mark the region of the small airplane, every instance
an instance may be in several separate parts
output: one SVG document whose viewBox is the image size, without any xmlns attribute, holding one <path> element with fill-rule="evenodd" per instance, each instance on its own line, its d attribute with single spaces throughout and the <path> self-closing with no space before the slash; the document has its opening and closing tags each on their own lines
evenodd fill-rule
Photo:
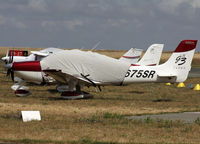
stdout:
<svg viewBox="0 0 200 144">
<path fill-rule="evenodd" d="M 163 64 L 155 66 L 147 66 L 141 65 L 135 66 L 123 61 L 118 60 L 113 58 L 89 51 L 89 52 L 82 51 L 78 50 L 70 50 L 54 53 L 56 54 L 51 55 L 40 61 L 28 62 L 23 62 L 13 63 L 12 70 L 17 72 L 22 71 L 40 72 L 42 71 L 54 78 L 56 81 L 62 85 L 68 85 L 68 90 L 61 93 L 61 96 L 67 99 L 72 99 L 85 98 L 90 97 L 90 94 L 85 92 L 81 91 L 81 87 L 86 86 L 92 86 L 97 87 L 101 90 L 100 86 L 109 85 L 124 85 L 132 83 L 143 82 L 155 82 L 164 83 L 168 82 L 172 83 L 179 82 L 184 82 L 187 78 L 189 72 L 191 68 L 191 64 L 194 54 L 197 42 L 197 40 L 182 40 L 178 46 L 172 54 L 168 61 Z"/>
<path fill-rule="evenodd" d="M 25 86 L 27 81 L 35 84 L 41 84 L 43 85 L 47 83 L 50 84 L 54 84 L 56 80 L 42 72 L 42 70 L 40 73 L 34 72 L 20 72 L 18 76 L 19 77 L 14 77 L 14 73 L 10 67 L 11 66 L 13 62 L 32 61 L 39 61 L 48 56 L 59 51 L 61 51 L 64 49 L 55 48 L 51 47 L 38 51 L 31 51 L 31 55 L 28 56 L 28 51 L 18 50 L 8 50 L 6 56 L 1 59 L 6 64 L 5 67 L 8 68 L 7 72 L 7 76 L 10 75 L 13 81 L 16 82 L 15 84 L 11 86 L 11 90 L 12 88 L 15 92 L 16 96 L 26 96 L 32 94 L 28 91 L 29 89 L 29 87 Z M 126 58 L 124 58 L 123 61 L 128 61 L 132 63 L 133 60 L 133 62 L 138 61 L 142 53 L 142 50 L 140 49 L 135 49 L 131 48 L 128 52 L 124 54 L 124 57 L 125 57 L 128 55 L 136 58 L 132 59 Z M 57 90 L 59 91 L 63 91 L 63 86 L 59 87 L 58 85 Z M 18 92 L 18 90 L 26 91 L 26 93 L 22 92 L 23 93 Z"/>
<path fill-rule="evenodd" d="M 17 81 L 11 88 L 14 90 L 16 95 L 19 96 L 26 96 L 30 94 L 30 93 L 28 90 L 29 88 L 25 86 L 24 86 L 26 82 L 31 82 L 39 84 L 40 83 L 52 83 L 56 81 L 53 78 L 47 74 L 45 78 L 45 74 L 43 75 L 44 72 L 26 71 L 16 71 L 16 74 L 19 76 L 14 80 Z M 163 49 L 164 44 L 152 44 L 147 50 L 145 54 L 141 59 L 139 62 L 138 61 L 139 58 L 142 52 L 142 50 L 140 49 L 134 49 L 132 48 L 119 59 L 119 61 L 128 62 L 126 63 L 133 64 L 133 62 L 131 61 L 137 62 L 141 64 L 143 63 L 141 61 L 147 62 L 144 64 L 151 65 L 156 65 L 159 63 L 161 54 Z M 58 85 L 56 89 L 60 92 L 66 91 L 66 88 L 67 90 L 69 86 L 67 85 Z M 71 50 L 67 50 L 65 51 L 69 51 Z M 33 53 L 36 54 L 36 52 Z M 11 69 L 10 69 L 11 71 L 13 70 Z M 38 51 L 37 54 L 39 53 Z M 47 79 L 48 77 L 48 81 Z M 18 78 L 19 77 L 21 78 Z"/>
<path fill-rule="evenodd" d="M 25 86 L 28 81 L 28 83 L 30 82 L 36 84 L 41 84 L 43 85 L 48 83 L 49 84 L 53 84 L 55 83 L 55 79 L 47 75 L 43 72 L 42 71 L 38 73 L 39 72 L 18 72 L 18 77 L 15 77 L 14 79 L 14 73 L 11 71 L 11 78 L 15 80 L 12 81 L 16 82 L 15 84 L 11 86 L 11 89 L 15 91 L 16 96 L 21 96 L 19 97 L 27 96 L 31 94 L 29 91 L 29 87 Z M 57 48 L 48 48 L 40 51 L 31 51 L 32 54 L 29 56 L 22 56 L 18 53 L 21 51 L 14 51 L 14 50 L 7 52 L 7 53 L 6 57 L 1 58 L 5 61 L 5 63 L 17 62 L 26 61 L 36 61 L 41 60 L 54 52 L 58 52 Z M 131 63 L 136 61 L 136 63 L 139 59 L 142 53 L 142 51 L 143 50 L 134 48 L 136 49 L 131 48 L 128 52 L 123 55 L 124 59 L 122 59 L 122 61 L 126 61 Z M 60 92 L 65 91 L 65 90 L 67 86 L 56 86 L 58 87 L 56 89 Z M 127 59 L 127 55 L 132 56 L 131 59 L 129 56 Z M 8 74 L 6 75 L 9 75 L 9 70 L 12 70 L 10 69 L 8 69 Z M 132 58 L 133 56 L 133 60 Z"/>
</svg>

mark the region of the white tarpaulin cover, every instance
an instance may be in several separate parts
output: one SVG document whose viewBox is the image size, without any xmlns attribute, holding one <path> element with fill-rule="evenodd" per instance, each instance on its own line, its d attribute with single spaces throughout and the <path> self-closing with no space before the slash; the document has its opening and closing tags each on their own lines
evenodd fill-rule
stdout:
<svg viewBox="0 0 200 144">
<path fill-rule="evenodd" d="M 122 61 L 103 55 L 89 51 L 85 52 L 86 51 L 74 50 L 67 50 L 59 52 L 58 52 L 51 55 L 42 60 L 41 63 L 42 70 L 49 70 L 47 69 L 54 70 L 61 70 L 63 74 L 64 73 L 75 77 L 81 77 L 81 73 L 84 75 L 88 75 L 90 76 L 86 77 L 95 82 L 104 83 L 121 83 L 123 80 L 128 69 L 130 65 L 129 63 Z"/>
</svg>

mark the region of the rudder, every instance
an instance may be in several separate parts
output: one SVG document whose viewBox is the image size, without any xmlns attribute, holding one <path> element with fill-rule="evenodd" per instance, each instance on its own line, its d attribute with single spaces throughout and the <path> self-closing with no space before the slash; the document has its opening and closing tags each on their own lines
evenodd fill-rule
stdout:
<svg viewBox="0 0 200 144">
<path fill-rule="evenodd" d="M 171 56 L 167 62 L 161 65 L 160 70 L 158 74 L 158 76 L 162 77 L 169 76 L 176 76 L 176 82 L 182 82 L 186 80 L 188 76 L 188 74 L 191 68 L 191 65 L 195 50 L 197 44 L 197 40 L 185 40 L 181 41 L 176 49 Z M 168 71 L 167 73 L 166 71 L 166 67 Z"/>
</svg>

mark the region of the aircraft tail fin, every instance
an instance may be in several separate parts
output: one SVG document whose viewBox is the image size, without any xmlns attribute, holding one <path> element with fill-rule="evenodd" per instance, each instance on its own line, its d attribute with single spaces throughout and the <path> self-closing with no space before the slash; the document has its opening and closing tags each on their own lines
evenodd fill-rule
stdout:
<svg viewBox="0 0 200 144">
<path fill-rule="evenodd" d="M 142 53 L 142 49 L 132 48 L 124 54 L 119 60 L 125 61 L 131 63 L 129 64 L 137 63 Z"/>
<path fill-rule="evenodd" d="M 176 49 L 172 54 L 168 61 L 161 65 L 160 64 L 160 69 L 158 72 L 158 76 L 161 77 L 176 77 L 176 82 L 182 82 L 186 80 L 188 76 L 189 72 L 191 68 L 191 65 L 197 43 L 197 40 L 184 40 L 182 41 L 181 41 Z"/>
<path fill-rule="evenodd" d="M 150 46 L 147 50 L 144 55 L 139 61 L 137 64 L 140 65 L 152 66 L 160 64 L 159 63 L 160 59 L 164 45 L 165 44 L 154 44 Z"/>
</svg>

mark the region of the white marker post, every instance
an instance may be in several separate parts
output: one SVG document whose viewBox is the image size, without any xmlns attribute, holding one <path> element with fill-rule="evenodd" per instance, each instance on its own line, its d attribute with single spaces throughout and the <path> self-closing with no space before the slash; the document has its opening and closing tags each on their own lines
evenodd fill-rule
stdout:
<svg viewBox="0 0 200 144">
<path fill-rule="evenodd" d="M 40 111 L 21 111 L 23 122 L 26 122 L 34 120 L 40 121 L 41 119 Z"/>
</svg>

